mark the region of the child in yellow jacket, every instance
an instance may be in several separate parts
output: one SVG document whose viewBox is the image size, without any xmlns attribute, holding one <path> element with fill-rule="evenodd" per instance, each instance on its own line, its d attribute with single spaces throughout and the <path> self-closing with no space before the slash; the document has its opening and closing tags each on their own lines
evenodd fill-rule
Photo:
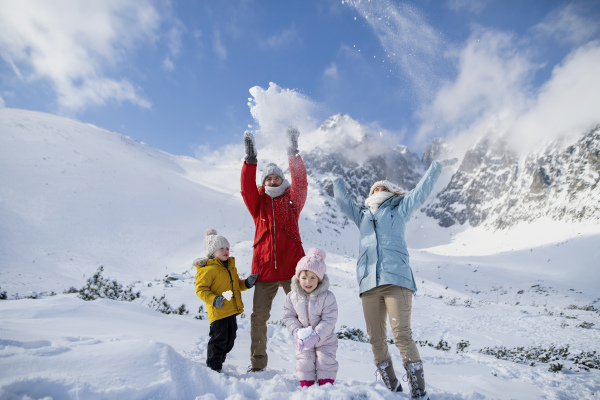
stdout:
<svg viewBox="0 0 600 400">
<path fill-rule="evenodd" d="M 237 326 L 236 316 L 244 311 L 241 295 L 241 291 L 252 288 L 257 280 L 258 274 L 253 274 L 243 281 L 239 278 L 233 257 L 229 257 L 229 243 L 226 238 L 217 234 L 216 230 L 211 228 L 205 232 L 205 246 L 206 258 L 195 259 L 194 264 L 197 269 L 195 290 L 197 294 L 206 304 L 210 327 L 209 335 L 210 337 L 207 348 L 207 366 L 220 373 L 227 354 L 233 349 L 236 336 Z"/>
</svg>

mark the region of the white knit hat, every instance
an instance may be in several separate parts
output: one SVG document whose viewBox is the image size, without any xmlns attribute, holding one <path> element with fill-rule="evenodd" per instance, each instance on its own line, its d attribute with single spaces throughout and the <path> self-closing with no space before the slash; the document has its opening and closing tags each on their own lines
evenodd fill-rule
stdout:
<svg viewBox="0 0 600 400">
<path fill-rule="evenodd" d="M 205 249 L 206 255 L 209 259 L 213 254 L 214 252 L 222 247 L 230 247 L 230 245 L 226 238 L 217 234 L 216 230 L 212 228 L 208 228 L 205 233 Z"/>
<path fill-rule="evenodd" d="M 295 273 L 296 277 L 299 277 L 300 272 L 306 270 L 315 273 L 318 277 L 321 281 L 326 271 L 326 266 L 324 260 L 326 256 L 325 252 L 318 248 L 311 248 L 308 252 L 306 256 L 302 257 L 299 261 L 296 267 Z"/>
<path fill-rule="evenodd" d="M 405 194 L 399 186 L 387 180 L 382 180 L 374 183 L 371 187 L 369 194 L 369 196 L 373 195 L 374 192 L 377 187 L 382 186 L 386 187 L 388 191 L 394 194 L 400 195 L 404 195 Z"/>
<path fill-rule="evenodd" d="M 269 163 L 265 168 L 263 171 L 261 178 L 261 184 L 265 184 L 264 183 L 266 179 L 269 175 L 274 174 L 278 175 L 283 181 L 285 178 L 283 171 L 274 163 Z"/>
</svg>

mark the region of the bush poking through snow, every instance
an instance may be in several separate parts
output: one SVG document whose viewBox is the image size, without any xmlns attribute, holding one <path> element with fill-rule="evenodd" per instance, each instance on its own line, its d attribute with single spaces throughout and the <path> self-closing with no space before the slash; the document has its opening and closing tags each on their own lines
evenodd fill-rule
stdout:
<svg viewBox="0 0 600 400">
<path fill-rule="evenodd" d="M 464 352 L 465 349 L 470 345 L 469 341 L 463 340 L 462 340 L 458 342 L 456 346 L 457 347 L 456 352 L 457 353 Z"/>
<path fill-rule="evenodd" d="M 175 309 L 168 303 L 164 295 L 163 294 L 159 300 L 154 296 L 148 307 L 153 309 L 164 314 L 173 314 L 180 315 L 189 314 L 189 312 L 186 308 L 185 304 L 180 305 L 179 308 Z"/>
<path fill-rule="evenodd" d="M 132 292 L 132 288 L 130 285 L 127 289 L 123 289 L 123 285 L 119 284 L 116 280 L 110 280 L 102 276 L 103 266 L 100 266 L 97 271 L 92 277 L 88 279 L 86 286 L 79 290 L 78 298 L 79 297 L 87 301 L 99 298 L 104 298 L 123 301 L 132 301 L 140 297 L 140 292 L 134 293 Z"/>
<path fill-rule="evenodd" d="M 1 291 L 0 289 L 0 300 L 6 300 L 7 298 L 7 292 L 5 291 Z"/>
<path fill-rule="evenodd" d="M 549 367 L 548 371 L 552 372 L 556 372 L 554 373 L 561 371 L 563 368 L 563 364 L 562 364 L 558 362 L 551 362 L 549 366 Z"/>
<path fill-rule="evenodd" d="M 529 348 L 520 347 L 509 349 L 503 346 L 491 348 L 487 347 L 478 351 L 481 353 L 494 356 L 496 358 L 534 366 L 536 363 L 546 363 L 550 364 L 549 372 L 559 372 L 564 366 L 557 361 L 572 361 L 575 366 L 574 372 L 578 372 L 581 369 L 588 371 L 591 369 L 600 369 L 600 358 L 595 351 L 591 352 L 581 352 L 577 354 L 570 354 L 569 345 L 562 347 L 556 347 L 552 346 L 547 349 L 539 347 L 527 347 Z"/>
<path fill-rule="evenodd" d="M 194 317 L 195 319 L 202 320 L 206 318 L 207 317 L 205 312 L 204 309 L 203 305 L 200 305 L 198 311 L 198 312 Z"/>
<path fill-rule="evenodd" d="M 338 339 L 346 340 L 350 340 L 365 343 L 369 342 L 368 336 L 360 329 L 356 328 L 350 328 L 345 325 L 342 325 L 336 335 Z"/>
</svg>

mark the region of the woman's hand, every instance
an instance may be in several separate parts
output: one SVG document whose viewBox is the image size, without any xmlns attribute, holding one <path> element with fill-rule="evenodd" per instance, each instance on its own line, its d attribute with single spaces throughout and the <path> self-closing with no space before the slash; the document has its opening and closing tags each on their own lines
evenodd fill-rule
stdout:
<svg viewBox="0 0 600 400">
<path fill-rule="evenodd" d="M 458 162 L 458 158 L 453 158 L 451 159 L 446 159 L 440 160 L 438 161 L 442 167 L 446 167 L 454 165 Z"/>
</svg>

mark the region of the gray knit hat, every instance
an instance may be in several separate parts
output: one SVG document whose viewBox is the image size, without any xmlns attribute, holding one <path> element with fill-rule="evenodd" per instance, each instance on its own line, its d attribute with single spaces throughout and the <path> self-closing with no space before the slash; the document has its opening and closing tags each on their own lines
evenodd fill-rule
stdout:
<svg viewBox="0 0 600 400">
<path fill-rule="evenodd" d="M 205 249 L 206 255 L 209 259 L 213 254 L 214 252 L 222 247 L 230 247 L 230 245 L 226 238 L 217 234 L 216 230 L 212 228 L 208 228 L 205 233 Z"/>
<path fill-rule="evenodd" d="M 283 181 L 285 178 L 283 171 L 274 163 L 269 163 L 265 168 L 263 171 L 261 178 L 261 184 L 265 184 L 264 183 L 266 179 L 269 175 L 274 174 L 278 175 Z"/>
</svg>

